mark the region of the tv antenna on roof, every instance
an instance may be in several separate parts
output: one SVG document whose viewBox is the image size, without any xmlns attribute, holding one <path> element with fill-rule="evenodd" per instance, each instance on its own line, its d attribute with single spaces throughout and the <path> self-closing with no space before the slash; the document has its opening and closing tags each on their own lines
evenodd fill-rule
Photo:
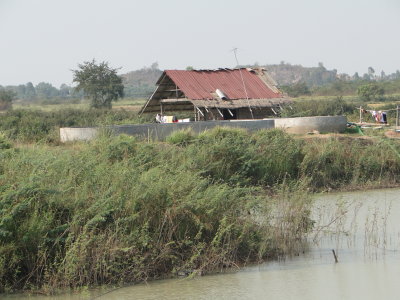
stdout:
<svg viewBox="0 0 400 300">
<path fill-rule="evenodd" d="M 239 71 L 241 78 L 242 82 L 244 91 L 245 93 L 248 106 L 250 112 L 253 120 L 254 118 L 254 116 L 251 108 L 247 91 L 246 87 L 241 68 L 240 69 L 239 62 L 237 56 L 237 52 L 238 48 L 236 47 L 235 46 L 232 50 L 234 53 L 235 58 L 237 65 L 238 69 L 239 67 Z"/>
</svg>

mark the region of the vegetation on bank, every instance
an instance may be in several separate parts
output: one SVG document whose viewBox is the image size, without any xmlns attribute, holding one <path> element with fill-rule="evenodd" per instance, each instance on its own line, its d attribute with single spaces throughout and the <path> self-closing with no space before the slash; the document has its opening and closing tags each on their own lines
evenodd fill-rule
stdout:
<svg viewBox="0 0 400 300">
<path fill-rule="evenodd" d="M 125 135 L 111 138 L 104 136 L 90 143 L 78 143 L 63 147 L 51 147 L 44 145 L 14 147 L 3 135 L 0 140 L 0 292 L 24 289 L 38 289 L 49 291 L 57 288 L 73 288 L 85 285 L 131 282 L 157 278 L 184 270 L 202 272 L 298 251 L 305 234 L 312 229 L 312 222 L 309 218 L 310 200 L 305 191 L 357 185 L 396 183 L 400 182 L 400 144 L 394 141 L 345 139 L 336 137 L 306 140 L 298 139 L 279 130 L 264 130 L 252 134 L 240 129 L 216 128 L 198 135 L 188 131 L 174 133 L 164 142 L 145 142 Z"/>
<path fill-rule="evenodd" d="M 38 110 L 19 109 L 6 112 L 1 115 L 0 122 L 0 130 L 10 139 L 24 143 L 38 142 L 53 143 L 58 143 L 59 139 L 59 127 L 83 127 L 142 123 L 149 122 L 150 116 L 139 117 L 137 112 L 124 110 L 110 110 L 88 109 L 68 109 L 49 111 L 49 112 Z"/>
</svg>

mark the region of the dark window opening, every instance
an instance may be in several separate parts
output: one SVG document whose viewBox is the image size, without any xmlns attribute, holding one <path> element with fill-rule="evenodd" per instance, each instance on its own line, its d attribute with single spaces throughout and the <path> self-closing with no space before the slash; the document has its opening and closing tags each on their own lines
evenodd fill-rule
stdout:
<svg viewBox="0 0 400 300">
<path fill-rule="evenodd" d="M 224 109 L 222 110 L 223 118 L 224 120 L 228 120 L 237 119 L 237 111 L 236 109 L 232 109 L 228 110 L 229 109 Z"/>
</svg>

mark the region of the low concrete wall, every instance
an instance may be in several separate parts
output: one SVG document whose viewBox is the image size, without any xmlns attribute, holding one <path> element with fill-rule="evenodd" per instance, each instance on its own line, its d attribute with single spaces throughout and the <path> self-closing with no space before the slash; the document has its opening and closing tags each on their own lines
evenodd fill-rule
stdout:
<svg viewBox="0 0 400 300">
<path fill-rule="evenodd" d="M 279 128 L 283 129 L 289 133 L 302 134 L 315 130 L 321 133 L 336 132 L 342 132 L 346 129 L 347 119 L 345 116 L 318 116 L 316 117 L 307 117 L 289 118 L 285 118 L 275 119 L 275 128 Z"/>
<path fill-rule="evenodd" d="M 258 120 L 258 122 L 250 120 L 248 121 L 242 120 L 244 121 L 237 121 L 233 122 L 229 121 L 215 121 L 193 122 L 184 123 L 154 124 L 128 125 L 112 126 L 112 130 L 117 134 L 138 135 L 146 138 L 150 137 L 157 140 L 162 140 L 175 131 L 182 130 L 190 128 L 196 133 L 200 133 L 206 130 L 211 129 L 217 126 L 226 127 L 235 127 L 244 128 L 253 131 L 261 129 L 270 128 L 274 128 L 274 120 Z"/>
<path fill-rule="evenodd" d="M 99 129 L 95 127 L 82 128 L 76 127 L 68 127 L 64 128 L 60 128 L 60 138 L 61 142 L 75 141 L 86 140 L 90 140 L 94 138 L 95 138 L 98 133 Z"/>
<path fill-rule="evenodd" d="M 120 134 L 135 135 L 156 140 L 162 140 L 175 131 L 190 128 L 196 133 L 200 133 L 206 130 L 211 129 L 217 126 L 228 127 L 244 128 L 250 131 L 255 131 L 263 129 L 281 128 L 292 133 L 306 133 L 310 131 L 316 130 L 320 132 L 339 132 L 344 131 L 347 121 L 346 117 L 342 116 L 336 117 L 317 117 L 295 118 L 270 119 L 258 120 L 242 120 L 220 121 L 190 122 L 186 123 L 152 124 L 126 125 L 105 126 L 105 130 L 110 130 L 116 135 Z M 60 128 L 60 136 L 61 142 L 75 141 L 80 140 L 90 140 L 94 138 L 101 129 L 96 127 L 82 128 L 77 128 L 72 127 L 68 128 Z"/>
</svg>

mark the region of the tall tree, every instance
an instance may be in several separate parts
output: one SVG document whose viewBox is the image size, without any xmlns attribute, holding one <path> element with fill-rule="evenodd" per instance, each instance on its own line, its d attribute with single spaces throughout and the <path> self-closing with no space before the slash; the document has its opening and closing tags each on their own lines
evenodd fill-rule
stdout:
<svg viewBox="0 0 400 300">
<path fill-rule="evenodd" d="M 98 65 L 94 59 L 92 60 L 78 65 L 79 69 L 73 70 L 73 81 L 78 84 L 76 88 L 77 92 L 81 90 L 91 99 L 91 106 L 94 108 L 106 108 L 110 109 L 112 105 L 112 101 L 116 101 L 123 96 L 123 92 L 124 88 L 121 77 L 117 75 L 117 69 L 111 68 L 107 62 L 101 62 Z"/>
<path fill-rule="evenodd" d="M 36 91 L 32 83 L 33 82 L 28 82 L 26 85 L 25 95 L 24 99 L 28 100 L 32 100 L 36 98 Z"/>
<path fill-rule="evenodd" d="M 72 88 L 64 83 L 62 84 L 61 85 L 59 89 L 59 93 L 60 97 L 64 98 L 68 98 L 71 97 L 72 92 Z"/>
<path fill-rule="evenodd" d="M 357 92 L 358 94 L 362 99 L 367 101 L 376 100 L 380 97 L 384 95 L 384 90 L 382 87 L 375 83 L 370 83 L 368 84 L 359 86 Z"/>
<path fill-rule="evenodd" d="M 374 79 L 375 70 L 371 67 L 368 67 L 368 74 L 371 79 Z"/>
<path fill-rule="evenodd" d="M 12 107 L 12 102 L 16 97 L 16 95 L 14 91 L 5 89 L 4 88 L 0 88 L 0 110 L 4 110 L 8 109 Z"/>
<path fill-rule="evenodd" d="M 36 85 L 35 89 L 38 97 L 44 99 L 48 99 L 56 97 L 59 95 L 59 91 L 53 86 L 49 83 L 43 82 L 41 82 L 37 85 Z"/>
</svg>

